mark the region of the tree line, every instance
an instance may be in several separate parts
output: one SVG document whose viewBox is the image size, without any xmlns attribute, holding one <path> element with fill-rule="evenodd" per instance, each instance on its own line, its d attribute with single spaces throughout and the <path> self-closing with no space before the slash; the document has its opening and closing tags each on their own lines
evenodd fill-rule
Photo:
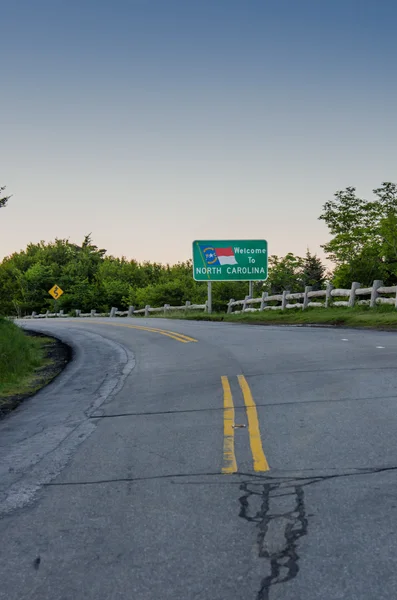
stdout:
<svg viewBox="0 0 397 600">
<path fill-rule="evenodd" d="M 106 249 L 97 248 L 90 234 L 86 236 L 80 245 L 63 238 L 50 242 L 30 243 L 26 249 L 5 258 L 0 264 L 0 313 L 22 315 L 51 308 L 53 301 L 47 292 L 55 283 L 65 291 L 58 301 L 58 308 L 68 312 L 79 307 L 84 313 L 94 308 L 101 313 L 113 306 L 124 309 L 131 305 L 140 308 L 148 304 L 152 306 L 180 305 L 189 300 L 194 303 L 203 303 L 206 298 L 206 285 L 193 280 L 191 260 L 170 265 L 153 262 L 139 262 L 107 255 Z M 369 200 L 358 197 L 354 186 L 335 193 L 333 199 L 325 203 L 319 218 L 325 222 L 330 232 L 330 240 L 322 247 L 335 266 L 332 272 L 327 272 L 319 257 L 308 251 L 303 258 L 290 253 L 283 257 L 269 256 L 269 276 L 267 282 L 255 282 L 254 295 L 267 291 L 271 294 L 278 293 L 286 289 L 292 292 L 300 291 L 307 285 L 320 290 L 329 280 L 337 287 L 349 287 L 352 281 L 358 281 L 365 286 L 370 285 L 374 279 L 382 279 L 387 286 L 397 283 L 397 187 L 395 183 L 385 182 L 373 191 L 373 197 Z M 230 298 L 242 299 L 248 292 L 248 284 L 244 282 L 213 282 L 213 304 L 215 310 L 224 310 Z M 5 206 L 10 196 L 1 196 L 5 188 L 0 189 L 0 208 Z"/>
</svg>

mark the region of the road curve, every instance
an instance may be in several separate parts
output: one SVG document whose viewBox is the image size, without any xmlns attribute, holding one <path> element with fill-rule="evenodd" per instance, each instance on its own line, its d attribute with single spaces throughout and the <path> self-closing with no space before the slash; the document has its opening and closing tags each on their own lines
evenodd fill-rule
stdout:
<svg viewBox="0 0 397 600">
<path fill-rule="evenodd" d="M 397 533 L 394 523 L 397 507 L 397 337 L 394 333 L 332 329 L 251 326 L 152 319 L 70 319 L 20 323 L 24 327 L 52 333 L 74 346 L 74 359 L 59 378 L 0 423 L 0 600 L 180 600 L 390 600 L 397 597 L 396 551 Z"/>
</svg>

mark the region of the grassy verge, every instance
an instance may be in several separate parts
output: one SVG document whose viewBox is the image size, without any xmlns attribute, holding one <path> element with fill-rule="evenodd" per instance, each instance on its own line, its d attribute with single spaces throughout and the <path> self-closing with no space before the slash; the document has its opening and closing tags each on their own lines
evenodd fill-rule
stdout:
<svg viewBox="0 0 397 600">
<path fill-rule="evenodd" d="M 11 322 L 0 317 L 0 406 L 10 398 L 19 395 L 23 395 L 28 392 L 32 393 L 44 384 L 38 381 L 37 375 L 39 370 L 46 367 L 48 361 L 46 348 L 52 342 L 51 338 L 39 337 L 32 337 L 27 335 L 19 328 Z"/>
<path fill-rule="evenodd" d="M 217 313 L 209 315 L 205 313 L 186 313 L 173 312 L 167 313 L 167 318 L 207 321 L 219 321 L 266 325 L 286 325 L 290 324 L 297 325 L 322 325 L 356 327 L 364 327 L 382 329 L 397 329 L 397 310 L 392 306 L 380 306 L 375 308 L 361 307 L 348 308 L 342 307 L 326 308 L 311 308 L 304 311 L 296 309 L 269 311 L 231 315 Z"/>
</svg>

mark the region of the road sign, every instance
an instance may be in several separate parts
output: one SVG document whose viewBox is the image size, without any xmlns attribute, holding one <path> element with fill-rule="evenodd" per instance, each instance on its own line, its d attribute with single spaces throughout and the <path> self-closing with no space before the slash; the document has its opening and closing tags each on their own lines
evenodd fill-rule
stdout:
<svg viewBox="0 0 397 600">
<path fill-rule="evenodd" d="M 62 289 L 59 286 L 55 285 L 49 290 L 49 294 L 56 300 L 64 293 Z"/>
<path fill-rule="evenodd" d="M 193 241 L 193 276 L 196 281 L 263 281 L 267 279 L 268 273 L 268 249 L 266 240 L 212 240 L 208 241 Z"/>
</svg>

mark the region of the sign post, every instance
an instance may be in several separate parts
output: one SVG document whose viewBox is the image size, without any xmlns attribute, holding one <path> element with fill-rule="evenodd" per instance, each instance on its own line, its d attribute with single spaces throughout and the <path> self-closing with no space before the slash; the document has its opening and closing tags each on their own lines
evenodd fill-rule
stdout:
<svg viewBox="0 0 397 600">
<path fill-rule="evenodd" d="M 252 290 L 252 281 L 265 281 L 268 276 L 268 249 L 266 240 L 210 240 L 193 242 L 193 276 L 196 281 L 250 281 L 250 293 Z"/>
<path fill-rule="evenodd" d="M 210 314 L 212 313 L 212 283 L 213 282 L 209 281 L 207 283 L 207 313 Z"/>
</svg>

